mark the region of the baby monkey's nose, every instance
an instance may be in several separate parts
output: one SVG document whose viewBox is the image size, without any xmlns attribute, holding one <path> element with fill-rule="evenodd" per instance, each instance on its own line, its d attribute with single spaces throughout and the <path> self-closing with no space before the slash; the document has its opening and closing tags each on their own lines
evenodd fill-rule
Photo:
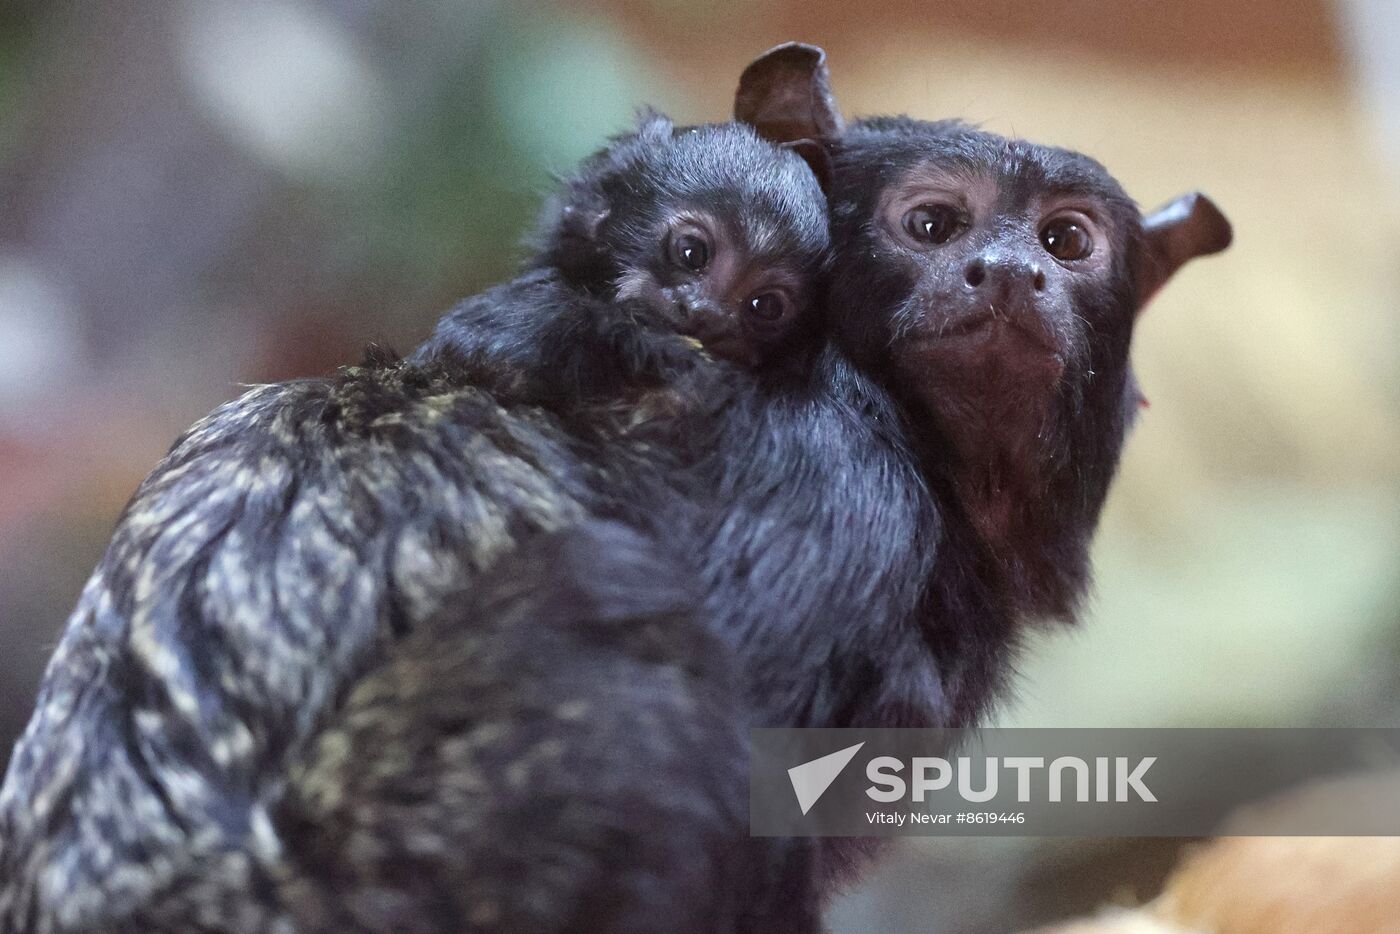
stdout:
<svg viewBox="0 0 1400 934">
<path fill-rule="evenodd" d="M 679 305 L 682 329 L 687 333 L 703 340 L 708 335 L 712 335 L 720 329 L 727 317 L 722 307 L 717 303 L 703 296 L 688 295 L 681 298 Z"/>
</svg>

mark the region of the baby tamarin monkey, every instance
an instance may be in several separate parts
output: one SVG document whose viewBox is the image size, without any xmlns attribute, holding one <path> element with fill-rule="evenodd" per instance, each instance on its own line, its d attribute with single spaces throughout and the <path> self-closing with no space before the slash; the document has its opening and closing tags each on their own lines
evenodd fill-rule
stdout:
<svg viewBox="0 0 1400 934">
<path fill-rule="evenodd" d="M 705 355 L 751 368 L 779 364 L 814 333 L 815 281 L 825 261 L 828 236 L 825 202 L 818 182 L 826 177 L 824 149 L 800 144 L 775 148 L 745 125 L 733 123 L 677 129 L 668 118 L 648 112 L 635 133 L 615 139 L 610 146 L 586 160 L 548 204 L 535 239 L 537 248 L 522 277 L 467 300 L 445 318 L 415 359 L 427 359 L 444 352 L 508 363 L 539 389 L 567 397 L 607 396 L 630 387 L 661 384 Z"/>
</svg>

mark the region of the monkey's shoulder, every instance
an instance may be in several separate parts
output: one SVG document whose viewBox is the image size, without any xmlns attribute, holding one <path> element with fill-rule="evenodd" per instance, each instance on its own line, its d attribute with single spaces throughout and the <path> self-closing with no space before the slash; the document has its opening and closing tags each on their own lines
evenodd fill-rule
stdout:
<svg viewBox="0 0 1400 934">
<path fill-rule="evenodd" d="M 255 386 L 198 421 L 175 442 L 158 472 L 166 475 L 195 461 L 256 462 L 264 458 L 295 460 L 308 466 L 324 461 L 345 467 L 347 456 L 389 460 L 415 447 L 458 444 L 473 433 L 497 437 L 531 435 L 556 440 L 563 434 L 547 413 L 529 404 L 519 379 L 503 366 L 449 356 L 419 363 L 372 351 L 363 364 L 341 368 L 331 376 Z"/>
</svg>

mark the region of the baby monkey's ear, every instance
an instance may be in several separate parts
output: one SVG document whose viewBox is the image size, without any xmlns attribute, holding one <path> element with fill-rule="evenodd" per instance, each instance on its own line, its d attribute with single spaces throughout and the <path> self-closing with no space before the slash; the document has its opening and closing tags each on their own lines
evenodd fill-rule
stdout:
<svg viewBox="0 0 1400 934">
<path fill-rule="evenodd" d="M 1144 251 L 1137 277 L 1141 304 L 1145 304 L 1185 262 L 1196 257 L 1220 252 L 1231 244 L 1232 228 L 1227 218 L 1209 198 L 1197 191 L 1180 197 L 1143 219 Z"/>
<path fill-rule="evenodd" d="M 544 244 L 549 264 L 575 282 L 591 284 L 600 283 L 611 275 L 610 259 L 600 243 L 601 228 L 609 213 L 606 207 L 590 198 L 583 198 L 559 207 L 551 223 L 546 223 Z"/>
<path fill-rule="evenodd" d="M 821 142 L 834 139 L 843 131 L 844 123 L 831 92 L 825 52 L 820 47 L 794 42 L 775 47 L 757 58 L 742 72 L 735 100 L 735 120 L 752 125 L 761 137 L 775 143 L 794 143 L 801 140 Z"/>
<path fill-rule="evenodd" d="M 561 238 L 577 243 L 591 243 L 597 240 L 601 226 L 610 212 L 607 208 L 599 204 L 586 202 L 581 204 L 569 204 L 562 207 L 559 213 L 558 227 Z"/>
</svg>

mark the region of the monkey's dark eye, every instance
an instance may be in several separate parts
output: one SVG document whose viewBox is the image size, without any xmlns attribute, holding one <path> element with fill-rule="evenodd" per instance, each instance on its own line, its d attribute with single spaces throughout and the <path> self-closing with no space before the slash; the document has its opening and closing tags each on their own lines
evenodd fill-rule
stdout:
<svg viewBox="0 0 1400 934">
<path fill-rule="evenodd" d="M 746 303 L 747 311 L 754 317 L 764 322 L 771 323 L 781 320 L 789 314 L 793 307 L 793 301 L 787 293 L 780 290 L 773 290 L 758 293 L 750 297 Z"/>
<path fill-rule="evenodd" d="M 1093 252 L 1093 240 L 1088 230 L 1078 221 L 1072 218 L 1065 217 L 1052 220 L 1040 230 L 1040 241 L 1045 250 L 1058 260 L 1069 262 L 1085 259 Z"/>
<path fill-rule="evenodd" d="M 960 211 L 948 205 L 940 204 L 924 204 L 912 208 L 904 215 L 902 223 L 906 232 L 916 241 L 938 245 L 947 242 L 968 226 L 966 219 Z"/>
<path fill-rule="evenodd" d="M 704 237 L 694 232 L 684 232 L 671 237 L 669 249 L 671 260 L 674 264 L 691 272 L 702 272 L 707 266 L 710 259 L 710 247 Z"/>
</svg>

